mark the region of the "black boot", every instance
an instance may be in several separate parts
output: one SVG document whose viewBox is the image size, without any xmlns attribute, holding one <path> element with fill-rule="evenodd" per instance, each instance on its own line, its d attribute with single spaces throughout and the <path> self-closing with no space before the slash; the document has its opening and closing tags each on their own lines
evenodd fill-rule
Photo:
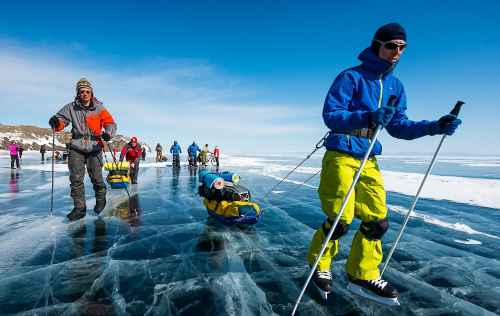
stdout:
<svg viewBox="0 0 500 316">
<path fill-rule="evenodd" d="M 75 207 L 68 215 L 67 213 L 67 217 L 69 221 L 75 221 L 84 217 L 85 217 L 86 213 L 86 208 L 77 208 Z"/>
<path fill-rule="evenodd" d="M 399 305 L 398 298 L 399 294 L 397 290 L 387 281 L 381 278 L 374 280 L 360 280 L 348 275 L 349 282 L 348 289 L 357 294 L 380 303 L 388 305 Z"/>
<path fill-rule="evenodd" d="M 313 283 L 319 292 L 322 298 L 325 300 L 327 299 L 332 290 L 332 275 L 330 271 L 320 271 L 316 270 L 313 275 L 312 279 Z"/>
<path fill-rule="evenodd" d="M 106 199 L 96 199 L 96 203 L 94 208 L 94 212 L 98 215 L 102 212 L 106 205 Z"/>
</svg>

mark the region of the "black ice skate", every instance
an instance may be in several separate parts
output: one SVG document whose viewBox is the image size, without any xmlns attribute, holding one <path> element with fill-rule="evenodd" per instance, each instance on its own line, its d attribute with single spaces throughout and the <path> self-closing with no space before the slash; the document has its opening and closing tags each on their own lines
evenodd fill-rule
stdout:
<svg viewBox="0 0 500 316">
<path fill-rule="evenodd" d="M 358 279 L 348 276 L 349 282 L 347 288 L 353 293 L 382 304 L 387 305 L 395 306 L 400 305 L 398 299 L 399 292 L 387 281 L 380 278 L 376 280 L 362 280 Z"/>
<path fill-rule="evenodd" d="M 312 280 L 315 287 L 317 289 L 323 300 L 327 300 L 329 294 L 331 293 L 332 289 L 332 275 L 330 271 L 320 271 L 316 270 L 313 275 Z"/>
</svg>

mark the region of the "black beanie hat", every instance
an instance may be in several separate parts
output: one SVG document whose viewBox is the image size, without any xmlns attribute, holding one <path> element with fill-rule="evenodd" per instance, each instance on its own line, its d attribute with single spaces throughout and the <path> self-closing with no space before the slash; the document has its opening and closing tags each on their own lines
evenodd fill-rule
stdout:
<svg viewBox="0 0 500 316">
<path fill-rule="evenodd" d="M 380 41 L 385 42 L 398 39 L 406 41 L 407 40 L 406 36 L 406 32 L 402 26 L 398 23 L 389 23 L 379 27 L 375 34 L 373 38 L 372 47 L 373 52 L 378 55 L 379 47 L 380 49 L 380 44 L 376 40 Z"/>
<path fill-rule="evenodd" d="M 402 26 L 400 24 L 396 23 L 390 23 L 380 27 L 376 32 L 374 36 L 374 40 L 378 40 L 384 42 L 385 42 L 398 39 L 406 41 L 406 32 Z"/>
</svg>

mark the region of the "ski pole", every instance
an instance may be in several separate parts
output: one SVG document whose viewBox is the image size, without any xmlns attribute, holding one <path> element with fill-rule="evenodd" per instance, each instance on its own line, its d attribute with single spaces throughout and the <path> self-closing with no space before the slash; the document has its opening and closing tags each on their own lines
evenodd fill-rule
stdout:
<svg viewBox="0 0 500 316">
<path fill-rule="evenodd" d="M 294 168 L 283 178 L 269 190 L 266 194 L 263 199 L 265 200 L 268 195 L 277 187 L 284 181 L 298 168 L 304 163 L 318 150 L 324 146 L 326 139 L 329 134 L 329 132 L 327 132 L 323 138 L 318 141 L 316 145 L 314 150 L 304 159 Z"/>
<path fill-rule="evenodd" d="M 383 127 L 380 124 L 376 129 L 375 133 L 366 152 L 356 173 L 354 177 L 353 181 L 346 194 L 343 201 L 340 209 L 327 235 L 324 240 L 320 251 L 310 271 L 306 281 L 303 286 L 301 292 L 298 297 L 291 314 L 292 316 L 294 315 L 312 277 L 317 267 L 322 256 L 326 249 L 328 243 L 333 234 L 335 229 L 339 222 L 341 217 L 343 214 L 351 194 L 353 191 L 358 181 L 365 164 L 368 159 L 373 148 L 375 144 L 379 134 Z M 397 98 L 396 96 L 391 96 L 388 102 L 389 106 L 394 106 Z"/>
<path fill-rule="evenodd" d="M 303 186 L 305 185 L 317 175 L 321 172 L 322 169 L 320 167 L 320 169 L 304 181 L 301 184 L 297 185 L 297 186 L 294 190 L 293 189 L 290 193 L 294 192 L 299 189 Z"/>
<path fill-rule="evenodd" d="M 51 201 L 50 214 L 52 217 L 53 213 L 53 206 L 54 188 L 54 178 L 55 160 L 54 162 L 55 156 L 55 130 L 56 129 L 52 128 L 52 154 L 51 173 Z"/>
<path fill-rule="evenodd" d="M 434 166 L 437 157 L 441 147 L 447 135 L 443 135 L 435 152 L 430 163 L 430 164 L 413 200 L 413 202 L 409 210 L 406 215 L 402 226 L 399 231 L 395 241 L 392 246 L 390 250 L 381 272 L 381 277 L 385 271 L 394 252 L 403 234 L 403 232 L 416 205 L 423 187 L 426 181 Z M 458 100 L 450 114 L 457 116 L 459 113 L 464 102 Z"/>
<path fill-rule="evenodd" d="M 109 142 L 107 140 L 106 142 L 108 149 L 109 150 L 113 160 L 113 162 L 116 166 L 116 168 L 118 168 L 118 164 L 116 158 L 114 154 L 114 152 Z M 125 185 L 124 188 L 127 194 L 129 199 L 129 204 L 130 202 L 131 196 L 129 191 L 127 187 Z"/>
</svg>

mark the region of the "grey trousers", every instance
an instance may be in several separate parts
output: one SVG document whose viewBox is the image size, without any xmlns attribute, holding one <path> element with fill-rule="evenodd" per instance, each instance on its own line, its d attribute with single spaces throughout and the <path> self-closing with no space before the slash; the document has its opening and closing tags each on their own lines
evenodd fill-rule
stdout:
<svg viewBox="0 0 500 316">
<path fill-rule="evenodd" d="M 106 186 L 103 180 L 102 173 L 102 152 L 86 153 L 80 152 L 71 148 L 69 153 L 68 164 L 70 176 L 71 197 L 74 199 L 74 208 L 86 208 L 84 183 L 85 167 L 91 180 L 95 194 L 96 201 L 106 199 Z"/>
<path fill-rule="evenodd" d="M 139 159 L 138 159 L 133 163 L 135 164 L 134 168 L 129 168 L 131 169 L 130 171 L 131 181 L 136 184 L 139 170 Z"/>
</svg>

